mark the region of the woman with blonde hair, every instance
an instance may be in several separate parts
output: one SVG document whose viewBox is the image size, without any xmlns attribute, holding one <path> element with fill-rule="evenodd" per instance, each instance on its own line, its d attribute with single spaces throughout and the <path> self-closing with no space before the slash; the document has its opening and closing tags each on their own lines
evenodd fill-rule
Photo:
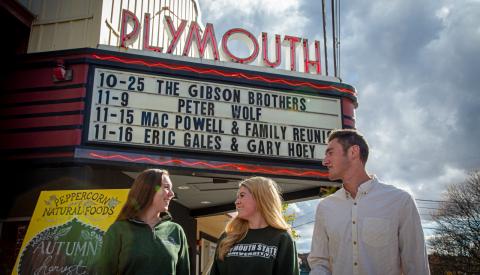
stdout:
<svg viewBox="0 0 480 275">
<path fill-rule="evenodd" d="M 290 227 L 283 217 L 282 210 L 282 203 L 277 184 L 271 179 L 263 177 L 253 177 L 240 182 L 235 203 L 238 215 L 227 224 L 225 230 L 220 239 L 210 273 L 212 275 L 243 275 L 260 274 L 264 275 L 277 274 L 286 275 L 299 274 L 297 254 L 295 244 L 292 238 Z"/>
<path fill-rule="evenodd" d="M 102 249 L 99 260 L 97 274 L 166 274 L 189 275 L 189 262 L 187 241 L 183 229 L 177 224 L 171 221 L 171 216 L 167 211 L 170 202 L 174 195 L 168 171 L 157 169 L 147 169 L 137 176 L 128 195 L 127 200 L 115 222 L 110 227 L 104 236 Z"/>
</svg>

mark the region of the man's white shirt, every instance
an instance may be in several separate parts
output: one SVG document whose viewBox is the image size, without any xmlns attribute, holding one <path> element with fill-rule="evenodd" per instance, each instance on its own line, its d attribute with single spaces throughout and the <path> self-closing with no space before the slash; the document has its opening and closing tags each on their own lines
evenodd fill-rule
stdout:
<svg viewBox="0 0 480 275">
<path fill-rule="evenodd" d="M 418 275 L 429 274 L 428 258 L 426 253 L 424 237 L 419 214 L 414 201 L 409 193 L 392 186 L 383 184 L 375 177 L 360 185 L 355 199 L 343 188 L 328 197 L 321 199 L 317 207 L 311 250 L 308 259 L 312 275 L 334 274 L 343 275 L 352 274 L 356 275 L 371 274 L 389 275 L 406 274 Z"/>
</svg>

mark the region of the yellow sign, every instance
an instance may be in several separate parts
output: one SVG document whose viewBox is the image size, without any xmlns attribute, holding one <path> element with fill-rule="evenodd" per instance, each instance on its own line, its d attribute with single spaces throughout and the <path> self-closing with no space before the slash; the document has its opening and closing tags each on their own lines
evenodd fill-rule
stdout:
<svg viewBox="0 0 480 275">
<path fill-rule="evenodd" d="M 103 190 L 76 190 L 42 191 L 38 200 L 13 270 L 12 274 L 90 274 L 94 263 L 102 245 L 102 238 L 104 233 L 117 217 L 126 200 L 129 189 L 107 189 Z"/>
</svg>

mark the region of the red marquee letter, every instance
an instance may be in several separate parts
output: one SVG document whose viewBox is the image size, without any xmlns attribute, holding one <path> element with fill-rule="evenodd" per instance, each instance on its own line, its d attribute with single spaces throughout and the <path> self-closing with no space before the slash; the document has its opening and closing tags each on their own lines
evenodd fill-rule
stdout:
<svg viewBox="0 0 480 275">
<path fill-rule="evenodd" d="M 200 57 L 203 58 L 206 47 L 209 41 L 211 42 L 212 52 L 214 60 L 219 60 L 219 56 L 218 52 L 217 43 L 214 32 L 213 26 L 211 23 L 207 23 L 204 33 L 202 38 L 200 40 L 200 28 L 196 22 L 191 22 L 185 46 L 183 53 L 184 56 L 188 56 L 192 42 L 194 36 L 196 42 Z"/>
<path fill-rule="evenodd" d="M 290 41 L 290 53 L 289 57 L 290 61 L 290 70 L 292 71 L 296 71 L 296 47 L 298 46 L 295 44 L 301 41 L 301 38 L 297 37 L 291 36 L 286 35 L 284 38 L 284 42 L 286 41 Z"/>
<path fill-rule="evenodd" d="M 143 50 L 146 50 L 158 52 L 162 52 L 162 47 L 159 47 L 151 46 L 149 41 L 150 27 L 150 15 L 149 13 L 145 13 L 144 23 L 143 38 Z"/>
<path fill-rule="evenodd" d="M 275 37 L 275 62 L 271 62 L 268 58 L 268 34 L 264 32 L 262 32 L 262 60 L 264 65 L 267 66 L 274 68 L 280 65 L 281 63 L 281 52 L 280 35 L 276 34 Z"/>
<path fill-rule="evenodd" d="M 167 53 L 170 54 L 174 51 L 177 44 L 181 35 L 183 32 L 187 23 L 187 21 L 185 20 L 181 20 L 181 23 L 177 30 L 175 30 L 175 26 L 174 28 L 173 22 L 170 16 L 165 16 L 165 21 L 166 21 L 169 32 L 169 37 L 172 39 L 170 44 L 167 49 Z"/>
<path fill-rule="evenodd" d="M 258 42 L 252 34 L 246 30 L 239 28 L 235 28 L 230 30 L 225 33 L 222 39 L 222 51 L 225 56 L 229 59 L 234 62 L 245 64 L 246 63 L 250 63 L 256 59 L 258 55 L 259 51 L 259 47 Z M 239 38 L 241 33 L 243 36 L 249 38 L 253 45 L 253 51 L 251 55 L 245 58 L 240 58 L 232 54 L 228 48 L 228 40 L 233 34 L 234 38 Z"/>
<path fill-rule="evenodd" d="M 123 8 L 122 13 L 122 19 L 120 37 L 120 46 L 126 48 L 128 43 L 132 39 L 133 39 L 138 35 L 139 29 L 140 24 L 138 19 L 135 15 L 135 14 Z M 133 29 L 129 34 L 125 33 L 127 32 L 127 25 L 129 21 L 133 21 L 134 27 L 133 25 Z"/>
<path fill-rule="evenodd" d="M 304 72 L 309 73 L 310 71 L 310 65 L 315 66 L 316 68 L 316 74 L 321 74 L 320 53 L 320 46 L 319 41 L 315 40 L 314 45 L 315 43 L 315 60 L 309 60 L 309 55 L 308 40 L 304 38 L 303 41 L 304 64 Z"/>
</svg>

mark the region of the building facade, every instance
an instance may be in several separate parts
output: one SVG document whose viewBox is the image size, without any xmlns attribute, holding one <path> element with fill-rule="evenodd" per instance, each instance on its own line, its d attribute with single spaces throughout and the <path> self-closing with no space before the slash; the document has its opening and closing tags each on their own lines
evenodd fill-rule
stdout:
<svg viewBox="0 0 480 275">
<path fill-rule="evenodd" d="M 283 36 L 288 47 L 280 49 L 275 40 L 277 61 L 266 51 L 268 38 L 258 40 L 247 30 L 239 28 L 226 31 L 218 41 L 212 24 L 201 24 L 198 1 L 89 1 L 71 0 L 67 1 L 6 1 L 2 9 L 4 24 L 9 26 L 15 41 L 3 58 L 11 63 L 3 69 L 0 117 L 1 128 L 0 143 L 2 166 L 11 176 L 8 192 L 2 192 L 2 244 L 5 248 L 5 261 L 12 264 L 40 193 L 45 190 L 80 190 L 129 188 L 137 174 L 146 168 L 156 167 L 170 170 L 176 196 L 171 206 L 172 216 L 187 232 L 192 269 L 198 275 L 207 263 L 219 234 L 230 217 L 226 214 L 234 210 L 234 201 L 239 180 L 254 175 L 271 177 L 279 183 L 286 201 L 296 201 L 321 196 L 320 188 L 337 184 L 328 180 L 327 170 L 321 164 L 328 134 L 334 128 L 355 128 L 354 111 L 357 105 L 355 89 L 336 78 L 323 75 L 318 43 L 303 43 L 306 39 Z M 226 41 L 240 35 L 254 50 L 246 57 L 237 57 Z M 303 57 L 290 54 L 296 46 Z M 280 63 L 286 63 L 289 70 L 279 69 Z M 249 65 L 256 60 L 265 66 Z"/>
</svg>

